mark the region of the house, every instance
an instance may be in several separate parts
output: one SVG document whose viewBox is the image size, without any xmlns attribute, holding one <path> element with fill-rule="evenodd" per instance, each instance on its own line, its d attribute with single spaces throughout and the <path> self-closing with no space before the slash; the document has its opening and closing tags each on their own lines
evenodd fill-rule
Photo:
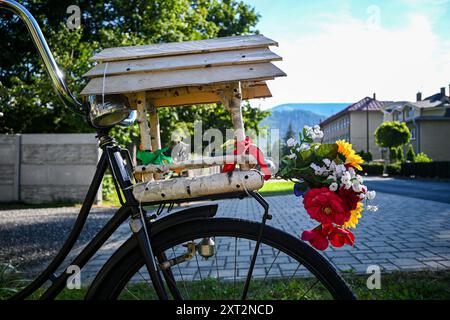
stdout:
<svg viewBox="0 0 450 320">
<path fill-rule="evenodd" d="M 450 161 L 450 98 L 446 93 L 446 89 L 444 86 L 439 92 L 422 100 L 422 92 L 417 93 L 416 102 L 403 101 L 395 102 L 384 106 L 382 109 L 385 121 L 398 121 L 405 122 L 410 130 L 412 135 L 411 142 L 414 149 L 415 153 L 423 152 L 436 161 Z"/>
<path fill-rule="evenodd" d="M 324 133 L 324 143 L 332 143 L 339 139 L 343 139 L 353 144 L 354 150 L 358 151 L 362 150 L 371 152 L 374 159 L 382 158 L 381 149 L 375 142 L 374 132 L 383 121 L 383 113 L 380 109 L 385 105 L 392 102 L 380 101 L 376 99 L 375 93 L 372 98 L 366 97 L 355 103 L 347 107 L 338 113 L 322 121 L 320 125 Z"/>
</svg>

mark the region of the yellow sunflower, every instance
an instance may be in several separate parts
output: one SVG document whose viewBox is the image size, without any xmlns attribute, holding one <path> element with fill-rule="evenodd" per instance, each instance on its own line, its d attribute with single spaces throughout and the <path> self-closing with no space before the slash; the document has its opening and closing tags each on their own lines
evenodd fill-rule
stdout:
<svg viewBox="0 0 450 320">
<path fill-rule="evenodd" d="M 335 142 L 338 146 L 338 153 L 342 154 L 346 158 L 345 163 L 353 167 L 358 170 L 362 170 L 362 167 L 359 165 L 365 162 L 364 161 L 358 154 L 357 156 L 356 152 L 352 149 L 352 144 L 349 143 L 343 140 L 339 140 Z"/>
<path fill-rule="evenodd" d="M 359 220 L 362 216 L 361 214 L 363 210 L 363 204 L 360 202 L 359 202 L 356 208 L 357 209 L 352 210 L 350 219 L 345 223 L 344 223 L 343 227 L 346 229 L 351 228 L 356 228 L 357 224 L 358 224 Z"/>
</svg>

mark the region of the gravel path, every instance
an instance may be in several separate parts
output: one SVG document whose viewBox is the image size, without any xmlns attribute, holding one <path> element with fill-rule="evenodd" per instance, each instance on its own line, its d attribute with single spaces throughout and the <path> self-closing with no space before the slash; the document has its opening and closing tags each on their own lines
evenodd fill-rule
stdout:
<svg viewBox="0 0 450 320">
<path fill-rule="evenodd" d="M 12 210 L 0 210 L 0 262 L 10 262 L 19 269 L 30 271 L 38 267 L 42 269 L 41 265 L 46 265 L 57 252 L 62 245 L 64 240 L 68 235 L 74 223 L 80 208 L 68 207 L 61 208 L 26 209 Z M 81 246 L 96 234 L 110 217 L 114 210 L 103 208 L 94 208 L 78 241 L 76 246 Z"/>
</svg>

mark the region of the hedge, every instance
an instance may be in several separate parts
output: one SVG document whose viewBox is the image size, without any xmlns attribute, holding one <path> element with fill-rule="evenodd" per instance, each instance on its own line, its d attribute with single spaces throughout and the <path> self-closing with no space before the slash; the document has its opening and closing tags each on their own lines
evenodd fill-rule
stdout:
<svg viewBox="0 0 450 320">
<path fill-rule="evenodd" d="M 383 173 L 384 168 L 383 164 L 377 163 L 365 163 L 367 164 L 362 164 L 361 167 L 363 168 L 363 172 L 368 174 L 369 175 L 382 175 Z"/>
<path fill-rule="evenodd" d="M 401 167 L 400 174 L 404 176 L 429 177 L 450 178 L 450 161 L 437 161 L 439 162 L 419 163 L 402 163 Z"/>
<path fill-rule="evenodd" d="M 401 175 L 401 170 L 402 168 L 401 163 L 397 163 L 393 164 L 388 164 L 387 167 L 387 174 L 391 176 L 396 175 Z"/>
<path fill-rule="evenodd" d="M 437 178 L 450 178 L 450 161 L 422 163 L 413 163 L 411 162 L 406 163 L 387 164 L 387 173 L 391 176 L 409 176 Z M 369 175 L 383 175 L 383 164 L 377 163 L 367 163 L 362 165 L 363 171 Z"/>
</svg>

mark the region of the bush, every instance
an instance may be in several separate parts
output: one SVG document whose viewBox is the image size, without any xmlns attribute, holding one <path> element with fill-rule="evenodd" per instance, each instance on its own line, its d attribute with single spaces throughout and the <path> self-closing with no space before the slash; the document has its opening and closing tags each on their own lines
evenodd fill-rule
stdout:
<svg viewBox="0 0 450 320">
<path fill-rule="evenodd" d="M 425 153 L 422 152 L 420 153 L 415 156 L 415 162 L 420 163 L 427 163 L 432 162 L 432 159 L 428 157 Z"/>
<path fill-rule="evenodd" d="M 450 161 L 446 161 L 444 162 L 430 162 L 408 163 L 403 163 L 401 166 L 401 174 L 405 176 L 427 177 L 434 178 L 432 177 L 441 178 L 450 178 Z"/>
<path fill-rule="evenodd" d="M 363 150 L 361 150 L 356 154 L 360 155 L 363 160 L 368 163 L 369 161 L 370 163 L 373 159 L 373 157 L 370 151 L 366 152 Z"/>
<path fill-rule="evenodd" d="M 392 163 L 394 163 L 398 160 L 397 155 L 397 148 L 390 148 L 389 151 L 389 161 Z"/>
<path fill-rule="evenodd" d="M 384 170 L 384 165 L 379 163 L 367 163 L 361 165 L 363 169 L 363 172 L 368 174 L 369 175 L 382 175 Z"/>
<path fill-rule="evenodd" d="M 396 163 L 395 163 L 387 165 L 387 173 L 393 176 L 402 174 L 401 173 L 401 164 L 402 163 L 398 162 Z"/>
<path fill-rule="evenodd" d="M 404 154 L 403 147 L 398 147 L 397 150 L 397 160 L 401 162 L 404 162 L 405 160 Z"/>
<path fill-rule="evenodd" d="M 411 162 L 415 162 L 415 158 L 416 156 L 413 148 L 411 144 L 409 144 L 409 145 L 406 158 L 407 158 L 407 160 Z"/>
<path fill-rule="evenodd" d="M 116 191 L 114 183 L 111 175 L 105 175 L 102 184 L 102 199 L 105 200 L 113 200 L 116 196 Z"/>
</svg>

